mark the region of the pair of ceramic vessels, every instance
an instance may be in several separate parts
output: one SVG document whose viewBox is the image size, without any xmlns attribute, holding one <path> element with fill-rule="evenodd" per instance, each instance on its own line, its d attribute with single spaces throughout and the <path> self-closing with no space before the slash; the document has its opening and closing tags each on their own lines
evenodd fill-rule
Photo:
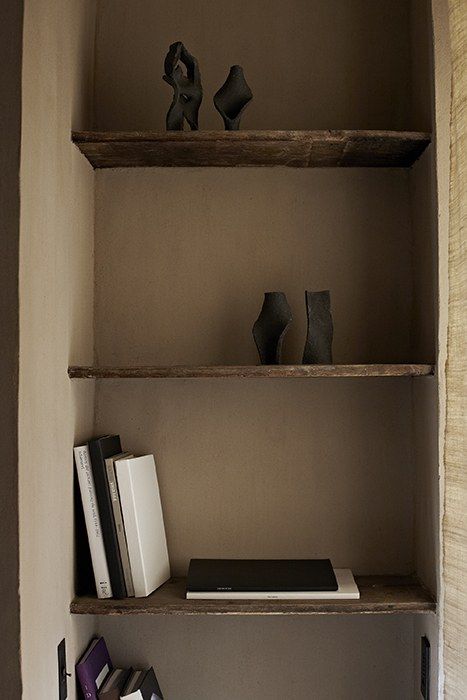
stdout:
<svg viewBox="0 0 467 700">
<path fill-rule="evenodd" d="M 281 292 L 266 292 L 261 312 L 253 327 L 253 335 L 260 358 L 261 364 L 268 365 L 281 364 L 282 350 L 283 341 L 293 319 L 292 313 L 285 294 Z M 302 360 L 302 364 L 332 364 L 332 349 L 333 327 L 330 305 L 330 294 L 329 290 L 315 292 L 305 291 L 305 300 L 308 324 L 304 351 Z"/>
</svg>

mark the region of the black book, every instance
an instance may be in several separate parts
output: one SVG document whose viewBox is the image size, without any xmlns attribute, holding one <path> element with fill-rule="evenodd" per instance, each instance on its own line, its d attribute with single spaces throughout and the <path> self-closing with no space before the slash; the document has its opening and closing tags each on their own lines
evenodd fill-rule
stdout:
<svg viewBox="0 0 467 700">
<path fill-rule="evenodd" d="M 121 696 L 122 699 L 128 697 L 134 700 L 164 700 L 163 695 L 154 671 L 153 666 L 151 668 L 145 671 L 134 671 L 127 683 Z"/>
<path fill-rule="evenodd" d="M 121 694 L 123 691 L 133 673 L 133 668 L 127 669 L 115 669 L 109 673 L 104 683 L 101 687 L 98 693 L 99 700 L 120 700 Z"/>
<path fill-rule="evenodd" d="M 102 531 L 113 597 L 118 598 L 125 598 L 127 594 L 115 523 L 111 498 L 107 476 L 105 459 L 122 452 L 119 435 L 111 435 L 89 441 L 89 449 L 98 505 Z"/>
<path fill-rule="evenodd" d="M 256 593 L 279 592 L 289 593 L 296 592 L 338 591 L 338 585 L 330 559 L 314 560 L 239 560 L 217 559 L 191 559 L 189 567 L 187 585 L 187 592 L 252 592 Z"/>
</svg>

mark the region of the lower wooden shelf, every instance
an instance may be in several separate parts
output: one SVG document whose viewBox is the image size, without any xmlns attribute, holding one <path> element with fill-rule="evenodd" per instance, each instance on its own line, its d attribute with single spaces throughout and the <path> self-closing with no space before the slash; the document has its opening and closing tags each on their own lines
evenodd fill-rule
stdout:
<svg viewBox="0 0 467 700">
<path fill-rule="evenodd" d="M 185 595 L 186 579 L 180 578 L 171 580 L 146 598 L 129 598 L 121 600 L 114 599 L 100 600 L 95 597 L 76 597 L 71 604 L 70 611 L 74 614 L 112 615 L 131 615 L 140 614 L 163 615 L 292 615 L 359 614 L 418 613 L 436 612 L 436 603 L 432 596 L 414 577 L 376 576 L 355 577 L 362 597 L 358 600 L 323 601 L 269 600 L 232 601 L 225 600 L 186 600 Z"/>
<path fill-rule="evenodd" d="M 435 366 L 427 364 L 342 364 L 340 365 L 285 365 L 231 366 L 190 366 L 186 365 L 172 366 L 135 366 L 131 367 L 81 366 L 71 366 L 68 370 L 69 377 L 77 379 L 148 378 L 299 378 L 366 377 L 409 377 L 433 375 Z"/>
</svg>

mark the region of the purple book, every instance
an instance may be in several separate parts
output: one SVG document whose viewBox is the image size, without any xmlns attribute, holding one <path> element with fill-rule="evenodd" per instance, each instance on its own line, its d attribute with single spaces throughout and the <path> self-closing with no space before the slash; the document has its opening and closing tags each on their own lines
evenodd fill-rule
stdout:
<svg viewBox="0 0 467 700">
<path fill-rule="evenodd" d="M 92 640 L 86 651 L 76 665 L 76 673 L 79 680 L 83 695 L 86 700 L 98 700 L 98 691 L 104 682 L 107 676 L 113 668 L 107 647 L 103 636 Z"/>
</svg>

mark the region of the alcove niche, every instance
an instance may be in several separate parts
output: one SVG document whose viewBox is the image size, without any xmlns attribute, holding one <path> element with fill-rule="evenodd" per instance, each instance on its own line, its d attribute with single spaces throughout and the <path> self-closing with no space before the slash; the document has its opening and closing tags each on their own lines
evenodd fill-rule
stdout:
<svg viewBox="0 0 467 700">
<path fill-rule="evenodd" d="M 423 586 L 406 609 L 389 585 L 379 614 L 306 614 L 288 614 L 208 615 L 194 609 L 157 609 L 157 615 L 130 615 L 131 606 L 117 605 L 120 614 L 85 597 L 74 600 L 73 613 L 91 612 L 95 631 L 104 634 L 117 663 L 153 663 L 170 700 L 261 698 L 418 698 L 420 634 L 428 633 L 436 658 L 436 580 L 438 554 L 436 329 L 437 325 L 437 222 L 432 81 L 431 20 L 428 3 L 421 0 L 324 2 L 317 1 L 177 2 L 99 2 L 95 45 L 94 122 L 86 131 L 105 133 L 162 131 L 171 90 L 159 79 L 168 45 L 180 38 L 200 61 L 205 97 L 200 113 L 201 130 L 220 130 L 223 125 L 211 102 L 232 64 L 240 63 L 255 96 L 242 121 L 244 131 L 346 130 L 412 132 L 426 140 L 411 165 L 380 162 L 378 167 L 212 167 L 200 161 L 188 166 L 156 167 L 99 167 L 95 169 L 94 270 L 94 365 L 74 351 L 71 358 L 74 391 L 93 383 L 95 433 L 119 432 L 125 450 L 156 455 L 173 576 L 184 577 L 190 557 L 275 558 L 327 557 L 361 576 L 416 576 Z M 285 291 L 295 317 L 283 349 L 286 365 L 300 366 L 306 327 L 304 290 L 331 289 L 335 365 L 382 366 L 378 376 L 244 376 L 258 363 L 251 330 L 266 290 Z M 135 368 L 141 366 L 163 368 L 144 378 L 106 376 L 105 367 Z M 250 148 L 242 136 L 231 148 L 248 164 Z M 386 367 L 407 367 L 400 377 Z M 436 681 L 436 659 L 432 659 L 432 683 Z M 84 151 L 82 131 L 75 139 Z"/>
</svg>

